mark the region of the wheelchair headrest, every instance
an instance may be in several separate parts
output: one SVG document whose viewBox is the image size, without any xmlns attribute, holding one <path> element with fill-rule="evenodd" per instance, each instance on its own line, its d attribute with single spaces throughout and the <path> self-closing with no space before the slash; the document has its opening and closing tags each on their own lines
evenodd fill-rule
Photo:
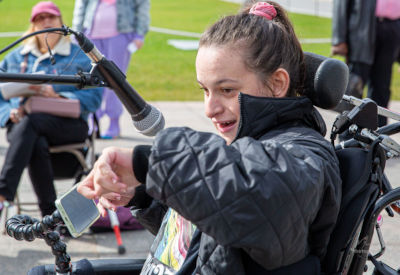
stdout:
<svg viewBox="0 0 400 275">
<path fill-rule="evenodd" d="M 336 59 L 326 57 L 312 53 L 305 52 L 305 57 L 306 77 L 304 86 L 305 88 L 305 95 L 310 98 L 315 106 L 325 109 L 332 109 L 340 102 L 347 87 L 349 78 L 349 70 L 347 65 L 343 62 Z"/>
</svg>

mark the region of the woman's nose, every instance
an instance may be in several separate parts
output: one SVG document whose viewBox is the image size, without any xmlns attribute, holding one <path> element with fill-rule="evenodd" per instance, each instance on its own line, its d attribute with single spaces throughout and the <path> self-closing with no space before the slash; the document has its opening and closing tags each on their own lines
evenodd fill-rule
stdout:
<svg viewBox="0 0 400 275">
<path fill-rule="evenodd" d="M 205 95 L 205 113 L 208 118 L 210 118 L 214 117 L 219 114 L 223 112 L 223 105 L 219 96 L 210 92 L 209 95 Z"/>
</svg>

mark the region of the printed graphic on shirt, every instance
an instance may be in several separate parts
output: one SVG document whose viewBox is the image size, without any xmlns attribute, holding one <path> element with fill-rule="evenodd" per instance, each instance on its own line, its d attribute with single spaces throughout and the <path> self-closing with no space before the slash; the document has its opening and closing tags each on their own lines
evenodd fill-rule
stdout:
<svg viewBox="0 0 400 275">
<path fill-rule="evenodd" d="M 141 274 L 145 275 L 158 274 L 156 275 L 167 274 L 172 274 L 179 270 L 183 263 L 187 255 L 187 254 L 193 234 L 196 228 L 192 223 L 185 219 L 172 209 L 169 209 L 165 215 L 159 231 L 151 248 L 151 254 L 146 261 L 142 270 Z"/>
<path fill-rule="evenodd" d="M 173 269 L 161 263 L 155 258 L 154 258 L 150 255 L 149 255 L 144 264 L 140 274 L 143 275 L 172 275 L 176 272 Z"/>
</svg>

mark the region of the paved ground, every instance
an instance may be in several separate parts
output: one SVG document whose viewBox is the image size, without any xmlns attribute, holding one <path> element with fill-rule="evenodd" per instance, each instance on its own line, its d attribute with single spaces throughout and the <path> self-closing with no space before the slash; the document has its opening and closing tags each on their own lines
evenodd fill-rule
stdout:
<svg viewBox="0 0 400 275">
<path fill-rule="evenodd" d="M 85 234 L 80 238 L 67 240 L 68 250 L 73 261 L 83 258 L 95 259 L 100 258 L 114 258 L 118 257 L 135 258 L 145 258 L 153 238 L 151 234 L 145 231 L 129 231 L 122 234 L 124 244 L 128 252 L 122 256 L 118 256 L 116 242 L 113 234 Z M 0 275 L 13 274 L 25 274 L 34 265 L 53 263 L 55 258 L 51 255 L 50 249 L 42 240 L 38 239 L 33 242 L 19 242 L 7 236 L 0 234 Z M 166 122 L 166 126 L 189 126 L 200 131 L 214 131 L 208 120 L 203 114 L 203 107 L 201 102 L 156 102 L 152 104 L 156 106 L 163 112 Z M 151 139 L 140 135 L 136 133 L 131 123 L 129 115 L 125 111 L 122 121 L 122 138 L 114 140 L 96 140 L 96 151 L 100 153 L 103 148 L 112 145 L 130 147 L 140 143 L 151 143 Z M 397 232 L 400 225 L 400 219 L 390 219 L 384 216 L 384 235 L 388 250 L 387 254 L 393 266 L 398 265 L 398 257 L 400 253 L 400 240 Z M 21 198 L 25 200 L 35 200 L 29 181 L 25 172 L 19 189 Z M 389 162 L 387 166 L 388 177 L 396 187 L 400 186 L 397 180 L 400 163 L 397 159 Z M 0 163 L 2 163 L 7 146 L 4 130 L 0 130 Z M 331 125 L 335 117 L 335 112 L 321 110 L 327 125 Z M 57 181 L 56 186 L 61 193 L 71 186 L 72 181 Z M 394 101 L 392 109 L 400 111 L 400 103 Z M 105 119 L 101 124 L 103 130 L 108 123 Z M 38 217 L 38 211 L 29 213 L 33 216 Z M 395 249 L 397 253 L 389 253 Z M 399 142 L 400 137 L 395 137 Z"/>
</svg>

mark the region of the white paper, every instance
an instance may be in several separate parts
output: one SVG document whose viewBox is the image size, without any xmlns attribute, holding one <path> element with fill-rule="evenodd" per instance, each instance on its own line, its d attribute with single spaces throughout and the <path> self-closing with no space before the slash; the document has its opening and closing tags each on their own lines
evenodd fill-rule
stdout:
<svg viewBox="0 0 400 275">
<path fill-rule="evenodd" d="M 13 97 L 34 95 L 37 93 L 33 90 L 29 89 L 29 86 L 34 85 L 30 83 L 10 82 L 5 82 L 7 83 L 0 83 L 0 87 L 1 93 L 4 99 L 7 100 Z M 38 71 L 32 74 L 43 74 L 46 72 L 42 71 Z"/>
<path fill-rule="evenodd" d="M 28 88 L 33 84 L 27 83 L 8 82 L 6 83 L 1 83 L 0 86 L 1 92 L 4 99 L 7 100 L 13 97 L 25 96 L 29 95 L 33 95 L 37 92 Z"/>
</svg>

